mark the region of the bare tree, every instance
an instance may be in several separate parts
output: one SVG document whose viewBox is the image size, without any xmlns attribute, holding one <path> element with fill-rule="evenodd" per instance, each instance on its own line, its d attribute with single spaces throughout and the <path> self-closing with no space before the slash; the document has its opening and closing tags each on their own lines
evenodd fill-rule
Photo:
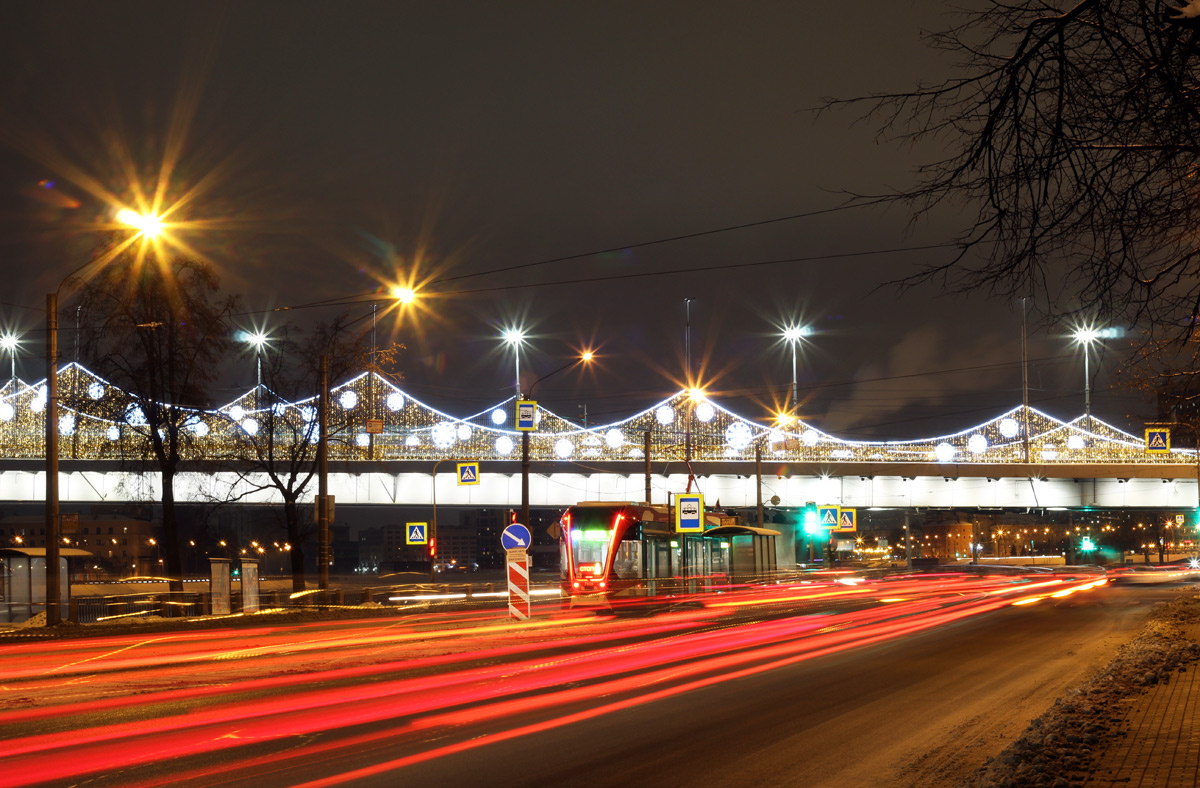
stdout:
<svg viewBox="0 0 1200 788">
<path fill-rule="evenodd" d="M 907 286 L 931 279 L 955 289 L 1034 297 L 1052 314 L 1139 323 L 1149 336 L 1187 340 L 1200 323 L 1200 104 L 1196 99 L 1200 85 L 1200 0 L 1161 2 L 1157 0 L 982 0 L 958 16 L 956 26 L 930 37 L 934 46 L 948 51 L 959 65 L 950 78 L 902 93 L 827 100 L 826 108 L 848 105 L 865 109 L 885 137 L 905 142 L 936 142 L 947 155 L 920 167 L 915 187 L 881 197 L 908 205 L 914 219 L 934 209 L 968 210 L 969 221 L 957 240 L 959 254 L 903 281 Z"/>
<path fill-rule="evenodd" d="M 273 488 L 282 499 L 294 592 L 306 589 L 304 545 L 307 531 L 299 501 L 317 473 L 318 418 L 316 412 L 320 357 L 329 359 L 328 375 L 331 383 L 363 370 L 386 374 L 377 361 L 390 368 L 395 362 L 397 346 L 374 351 L 367 331 L 356 326 L 361 320 L 342 315 L 327 323 L 320 324 L 306 332 L 290 324 L 277 331 L 263 369 L 263 383 L 253 395 L 253 428 L 239 430 L 231 459 L 240 472 L 238 477 L 245 494 Z M 343 418 L 330 420 L 330 440 L 344 440 L 353 425 Z"/>
<path fill-rule="evenodd" d="M 220 297 L 218 277 L 205 263 L 181 259 L 162 264 L 130 255 L 114 260 L 80 288 L 77 301 L 81 311 L 82 348 L 91 366 L 127 394 L 122 428 L 140 445 L 142 458 L 158 469 L 160 475 L 166 568 L 173 591 L 182 591 L 182 566 L 174 482 L 182 462 L 190 455 L 194 432 L 189 429 L 198 411 L 210 407 L 210 388 L 230 342 L 229 318 L 237 303 L 236 297 Z"/>
</svg>

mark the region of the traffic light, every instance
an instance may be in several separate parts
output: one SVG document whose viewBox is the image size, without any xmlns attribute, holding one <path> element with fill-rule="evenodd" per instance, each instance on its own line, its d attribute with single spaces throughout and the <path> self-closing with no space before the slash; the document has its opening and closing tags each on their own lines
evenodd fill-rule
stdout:
<svg viewBox="0 0 1200 788">
<path fill-rule="evenodd" d="M 1089 552 L 1094 550 L 1095 546 L 1090 536 L 1083 536 L 1081 543 L 1081 550 L 1085 552 Z"/>
<path fill-rule="evenodd" d="M 814 536 L 820 534 L 823 530 L 820 521 L 819 514 L 815 502 L 808 502 L 805 506 L 802 517 L 803 531 L 810 536 Z"/>
</svg>

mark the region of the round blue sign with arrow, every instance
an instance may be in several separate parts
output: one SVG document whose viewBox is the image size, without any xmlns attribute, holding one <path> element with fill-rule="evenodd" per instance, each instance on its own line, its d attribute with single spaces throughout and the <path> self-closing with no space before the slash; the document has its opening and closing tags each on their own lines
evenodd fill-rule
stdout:
<svg viewBox="0 0 1200 788">
<path fill-rule="evenodd" d="M 528 548 L 531 544 L 531 534 L 529 530 L 525 525 L 518 523 L 511 523 L 503 531 L 501 537 L 502 545 L 505 549 L 524 548 Z"/>
</svg>

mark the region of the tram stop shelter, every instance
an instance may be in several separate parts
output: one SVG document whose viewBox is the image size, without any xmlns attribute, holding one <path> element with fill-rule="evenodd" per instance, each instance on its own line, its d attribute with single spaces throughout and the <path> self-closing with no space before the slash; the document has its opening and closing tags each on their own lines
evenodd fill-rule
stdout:
<svg viewBox="0 0 1200 788">
<path fill-rule="evenodd" d="M 45 610 L 46 606 L 46 548 L 8 547 L 0 549 L 0 623 L 20 623 Z M 68 559 L 73 558 L 91 557 L 91 553 L 82 549 L 64 547 L 59 549 L 59 574 L 61 611 L 64 615 L 68 608 L 70 591 L 68 567 Z"/>
<path fill-rule="evenodd" d="M 763 527 L 738 524 L 727 524 L 705 530 L 701 536 L 705 539 L 716 539 L 729 542 L 728 563 L 728 572 L 733 582 L 751 581 L 766 575 L 773 575 L 778 569 L 778 562 L 776 550 L 776 538 L 782 535 L 781 531 Z"/>
</svg>

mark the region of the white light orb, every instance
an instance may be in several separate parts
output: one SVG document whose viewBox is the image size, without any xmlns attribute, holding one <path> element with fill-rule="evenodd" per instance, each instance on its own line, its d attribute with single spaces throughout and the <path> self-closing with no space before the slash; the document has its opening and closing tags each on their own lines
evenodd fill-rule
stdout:
<svg viewBox="0 0 1200 788">
<path fill-rule="evenodd" d="M 411 447 L 421 446 L 420 438 L 414 434 L 410 434 L 405 440 L 405 445 Z"/>
<path fill-rule="evenodd" d="M 356 437 L 356 444 L 358 447 L 367 448 L 370 444 L 370 438 L 369 434 L 365 433 L 359 433 Z"/>
<path fill-rule="evenodd" d="M 716 411 L 711 403 L 705 401 L 696 406 L 695 411 L 696 418 L 700 421 L 705 423 L 709 422 L 715 417 Z"/>
<path fill-rule="evenodd" d="M 285 403 L 276 403 L 271 407 L 271 411 L 276 418 L 283 418 L 286 414 L 289 406 Z"/>
<path fill-rule="evenodd" d="M 305 423 L 311 423 L 317 416 L 316 409 L 310 406 L 304 406 L 299 408 L 299 412 L 302 419 Z"/>
<path fill-rule="evenodd" d="M 511 453 L 514 448 L 514 442 L 509 436 L 500 436 L 495 442 L 495 448 L 498 453 L 505 456 Z"/>
<path fill-rule="evenodd" d="M 935 447 L 934 452 L 936 458 L 938 462 L 949 462 L 953 460 L 957 451 L 954 446 L 946 442 L 941 442 Z"/>
<path fill-rule="evenodd" d="M 505 423 L 507 419 L 507 413 L 502 409 L 497 408 L 492 411 L 490 416 L 491 420 L 494 425 L 501 425 Z"/>
<path fill-rule="evenodd" d="M 457 429 L 457 436 L 459 440 L 469 440 L 472 433 L 471 427 L 466 424 L 460 424 Z"/>
<path fill-rule="evenodd" d="M 209 434 L 210 429 L 207 423 L 196 418 L 191 425 L 191 430 L 196 437 L 203 438 Z"/>
<path fill-rule="evenodd" d="M 1002 436 L 1006 438 L 1013 438 L 1018 435 L 1020 429 L 1016 420 L 1011 418 L 1004 418 L 999 424 L 999 430 Z"/>
<path fill-rule="evenodd" d="M 729 447 L 734 449 L 739 452 L 743 450 L 751 443 L 753 436 L 751 429 L 745 423 L 738 421 L 730 425 L 725 431 L 725 439 Z"/>
<path fill-rule="evenodd" d="M 0 404 L 0 420 L 5 422 L 10 421 L 15 417 L 15 409 L 9 402 L 4 402 Z"/>
<path fill-rule="evenodd" d="M 555 444 L 554 450 L 557 457 L 564 459 L 570 457 L 574 450 L 574 444 L 566 438 L 563 438 L 558 440 Z"/>
<path fill-rule="evenodd" d="M 146 426 L 147 422 L 144 413 L 140 407 L 136 405 L 130 405 L 126 410 L 125 419 L 128 424 L 135 427 L 141 427 Z"/>
<path fill-rule="evenodd" d="M 106 433 L 106 437 L 111 441 L 117 441 L 120 437 L 120 429 L 116 425 L 112 425 L 107 428 Z"/>
<path fill-rule="evenodd" d="M 98 381 L 93 381 L 88 387 L 87 392 L 89 397 L 93 400 L 97 400 L 102 399 L 106 391 L 106 387 Z"/>
<path fill-rule="evenodd" d="M 1085 442 L 1082 436 L 1078 435 L 1072 435 L 1068 437 L 1067 444 L 1068 449 L 1075 450 L 1082 450 L 1085 446 Z"/>
<path fill-rule="evenodd" d="M 388 409 L 394 412 L 399 411 L 405 406 L 405 398 L 403 394 L 399 392 L 392 392 L 387 397 L 385 402 Z"/>
<path fill-rule="evenodd" d="M 346 389 L 348 390 L 343 390 L 339 396 L 339 403 L 343 409 L 350 410 L 356 407 L 358 403 L 358 395 L 354 390 Z"/>
<path fill-rule="evenodd" d="M 240 422 L 246 417 L 246 412 L 244 408 L 239 405 L 234 405 L 229 409 L 228 414 L 229 418 L 235 422 Z"/>
<path fill-rule="evenodd" d="M 70 435 L 74 432 L 76 425 L 76 418 L 74 413 L 67 413 L 60 416 L 58 429 L 60 435 Z"/>
<path fill-rule="evenodd" d="M 773 444 L 785 442 L 786 437 L 782 431 L 777 430 L 771 430 L 768 438 L 768 442 Z"/>
<path fill-rule="evenodd" d="M 605 435 L 605 444 L 611 449 L 618 449 L 625 444 L 625 438 L 623 434 L 620 430 L 614 428 L 607 431 Z"/>
<path fill-rule="evenodd" d="M 968 449 L 973 453 L 977 454 L 985 452 L 988 447 L 988 442 L 985 436 L 977 433 L 971 435 L 968 439 Z"/>
<path fill-rule="evenodd" d="M 240 422 L 241 429 L 247 434 L 251 436 L 256 435 L 259 430 L 259 423 L 256 419 L 248 418 Z"/>
<path fill-rule="evenodd" d="M 1052 461 L 1058 459 L 1058 454 L 1057 450 L 1051 449 L 1043 449 L 1041 452 L 1041 458 L 1046 461 Z"/>
<path fill-rule="evenodd" d="M 47 394 L 45 386 L 38 388 L 35 392 L 35 397 L 31 400 L 30 405 L 31 410 L 35 413 L 39 413 L 45 410 Z"/>
<path fill-rule="evenodd" d="M 431 436 L 434 446 L 442 449 L 447 448 L 453 444 L 456 432 L 453 425 L 445 422 L 434 425 Z"/>
<path fill-rule="evenodd" d="M 820 437 L 816 431 L 812 430 L 808 430 L 802 434 L 801 439 L 804 444 L 809 447 L 816 446 L 820 439 Z"/>
<path fill-rule="evenodd" d="M 675 416 L 674 410 L 667 406 L 660 406 L 656 411 L 656 418 L 659 424 L 665 426 L 673 423 Z"/>
</svg>

